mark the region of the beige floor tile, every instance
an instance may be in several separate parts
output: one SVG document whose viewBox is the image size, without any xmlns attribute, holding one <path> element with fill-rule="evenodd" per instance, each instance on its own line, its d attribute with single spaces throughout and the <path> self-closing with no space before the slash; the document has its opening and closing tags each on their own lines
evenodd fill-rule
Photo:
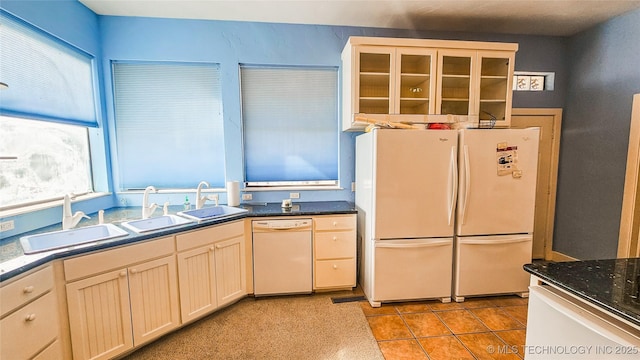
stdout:
<svg viewBox="0 0 640 360">
<path fill-rule="evenodd" d="M 463 307 L 469 309 L 476 308 L 493 307 L 498 306 L 493 302 L 493 298 L 489 297 L 485 298 L 471 298 L 465 299 L 465 301 L 461 303 Z"/>
<path fill-rule="evenodd" d="M 401 339 L 409 339 L 414 338 L 410 332 L 409 329 L 399 315 L 381 315 L 379 316 L 375 316 L 367 317 L 367 320 L 374 336 L 377 341 Z"/>
<path fill-rule="evenodd" d="M 476 317 L 467 310 L 453 310 L 451 311 L 445 311 L 436 313 L 437 315 L 454 334 L 459 334 L 490 331 L 489 329 L 482 324 Z"/>
<path fill-rule="evenodd" d="M 489 332 L 484 333 L 466 334 L 456 336 L 479 360 L 520 360 L 520 357 L 516 353 L 513 348 L 506 345 L 495 335 Z"/>
<path fill-rule="evenodd" d="M 498 306 L 515 306 L 528 305 L 528 299 L 519 297 L 519 296 L 514 295 L 512 296 L 507 296 L 497 297 L 492 299 L 492 302 Z"/>
<path fill-rule="evenodd" d="M 508 330 L 506 331 L 499 331 L 493 333 L 504 341 L 507 345 L 512 347 L 512 350 L 516 351 L 517 348 L 517 353 L 520 357 L 524 357 L 524 346 L 526 342 L 526 330 Z"/>
<path fill-rule="evenodd" d="M 366 301 L 360 301 L 360 305 L 365 316 L 384 315 L 388 315 L 397 314 L 396 308 L 392 305 L 384 304 L 380 307 L 377 308 L 371 307 L 370 303 Z"/>
<path fill-rule="evenodd" d="M 524 325 L 510 316 L 500 308 L 478 308 L 468 310 L 473 313 L 476 317 L 480 319 L 485 326 L 494 331 L 520 329 L 524 328 Z"/>
<path fill-rule="evenodd" d="M 385 360 L 417 360 L 428 359 L 428 358 L 416 340 L 412 339 L 413 340 L 403 340 L 383 341 L 378 343 L 379 347 L 385 358 Z"/>
<path fill-rule="evenodd" d="M 419 313 L 430 312 L 431 310 L 430 306 L 427 303 L 423 302 L 408 302 L 410 303 L 405 303 L 395 304 L 395 307 L 398 313 Z"/>
<path fill-rule="evenodd" d="M 441 336 L 435 337 L 423 338 L 418 340 L 421 345 L 428 355 L 431 360 L 475 360 L 473 356 L 462 344 L 455 336 Z"/>
<path fill-rule="evenodd" d="M 514 306 L 502 307 L 501 309 L 507 313 L 515 319 L 520 322 L 524 325 L 526 326 L 527 322 L 528 311 L 528 307 L 529 306 L 526 305 L 522 306 Z"/>
<path fill-rule="evenodd" d="M 403 314 L 402 317 L 415 337 L 423 337 L 434 336 L 449 335 L 451 333 L 441 320 L 440 320 L 433 312 L 425 313 Z"/>
<path fill-rule="evenodd" d="M 453 302 L 446 303 L 438 302 L 430 302 L 428 304 L 432 311 L 446 311 L 451 310 L 462 309 L 464 308 L 462 304 L 461 303 Z"/>
</svg>

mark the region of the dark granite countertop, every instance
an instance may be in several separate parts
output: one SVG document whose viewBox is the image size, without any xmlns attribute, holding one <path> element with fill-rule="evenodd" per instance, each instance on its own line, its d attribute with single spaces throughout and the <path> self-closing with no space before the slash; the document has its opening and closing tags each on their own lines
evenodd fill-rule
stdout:
<svg viewBox="0 0 640 360">
<path fill-rule="evenodd" d="M 224 223 L 250 217 L 295 216 L 306 216 L 340 214 L 353 214 L 357 213 L 354 203 L 345 201 L 324 201 L 320 202 L 294 202 L 290 210 L 283 209 L 280 203 L 251 203 L 239 205 L 249 211 L 244 213 L 222 219 L 205 221 L 198 223 L 194 222 L 179 226 L 146 233 L 138 234 L 123 227 L 119 227 L 128 232 L 129 236 L 33 254 L 25 255 L 20 244 L 20 237 L 54 231 L 61 230 L 61 224 L 56 224 L 25 233 L 0 240 L 0 282 L 56 259 L 77 255 L 97 250 L 105 249 L 174 234 L 177 233 Z M 113 223 L 117 225 L 121 222 L 140 219 L 141 215 L 141 207 L 127 207 L 125 208 L 113 208 L 105 210 L 104 218 L 106 223 Z M 90 220 L 82 220 L 78 227 L 94 225 L 98 223 L 98 213 L 93 213 Z M 182 210 L 182 206 L 169 206 L 169 214 L 174 214 Z M 155 211 L 155 216 L 162 214 L 162 209 Z"/>
<path fill-rule="evenodd" d="M 580 298 L 602 309 L 634 324 L 640 327 L 640 258 L 592 260 L 583 261 L 561 262 L 556 263 L 544 262 L 524 265 L 524 270 L 538 277 L 546 282 Z"/>
</svg>

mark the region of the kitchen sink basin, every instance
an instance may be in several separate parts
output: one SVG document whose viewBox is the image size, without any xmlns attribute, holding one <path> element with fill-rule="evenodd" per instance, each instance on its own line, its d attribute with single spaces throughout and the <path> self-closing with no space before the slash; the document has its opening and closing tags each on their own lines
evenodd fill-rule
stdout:
<svg viewBox="0 0 640 360">
<path fill-rule="evenodd" d="M 98 225 L 89 226 L 78 228 L 51 232 L 21 237 L 20 242 L 23 248 L 25 254 L 31 254 L 93 242 L 130 235 L 127 232 L 112 224 L 100 224 Z"/>
<path fill-rule="evenodd" d="M 219 219 L 243 213 L 249 211 L 245 209 L 221 205 L 217 205 L 219 206 L 207 207 L 195 210 L 191 210 L 178 212 L 178 215 L 191 219 L 198 221 L 204 221 L 208 220 Z"/>
<path fill-rule="evenodd" d="M 162 215 L 164 216 L 155 217 L 124 222 L 121 225 L 137 233 L 141 233 L 163 229 L 169 228 L 186 224 L 192 222 L 191 220 L 181 217 L 173 215 Z"/>
</svg>

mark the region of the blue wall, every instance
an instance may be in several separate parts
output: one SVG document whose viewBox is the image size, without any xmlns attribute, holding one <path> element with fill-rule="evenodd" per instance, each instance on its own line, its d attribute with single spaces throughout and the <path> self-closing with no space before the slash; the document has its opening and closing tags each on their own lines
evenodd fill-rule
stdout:
<svg viewBox="0 0 640 360">
<path fill-rule="evenodd" d="M 300 65 L 341 66 L 340 54 L 349 36 L 382 36 L 517 42 L 520 46 L 516 61 L 516 69 L 535 71 L 553 71 L 557 73 L 556 90 L 552 92 L 526 93 L 518 94 L 514 99 L 514 107 L 563 107 L 566 84 L 565 48 L 566 40 L 562 38 L 548 37 L 431 32 L 347 27 L 192 20 L 101 16 L 100 20 L 103 60 L 107 98 L 106 107 L 111 124 L 113 120 L 113 106 L 110 69 L 110 62 L 116 60 L 181 61 L 219 63 L 221 67 L 224 117 L 227 180 L 243 180 L 240 88 L 239 90 L 238 64 Z M 354 179 L 354 133 L 342 133 L 340 141 L 340 183 L 344 190 L 325 191 L 301 191 L 301 201 L 325 200 L 354 200 L 349 186 Z M 252 192 L 253 199 L 259 201 L 278 201 L 288 197 L 288 192 L 271 191 L 267 192 Z M 119 198 L 136 205 L 139 195 L 119 194 Z M 176 202 L 176 197 L 167 195 L 166 201 Z"/>
<path fill-rule="evenodd" d="M 640 12 L 639 9 L 572 37 L 569 42 L 568 54 L 570 63 L 569 84 L 563 122 L 554 244 L 554 250 L 580 259 L 611 258 L 616 257 L 623 192 L 633 93 L 640 93 Z"/>
<path fill-rule="evenodd" d="M 451 32 L 421 32 L 409 30 L 235 22 L 98 16 L 75 0 L 55 0 L 41 1 L 3 0 L 0 4 L 1 8 L 95 56 L 99 81 L 102 127 L 92 135 L 92 142 L 111 144 L 93 154 L 104 169 L 97 169 L 99 190 L 113 191 L 111 176 L 112 158 L 109 151 L 115 147 L 109 141 L 113 120 L 113 105 L 110 61 L 116 60 L 199 61 L 221 63 L 225 138 L 227 180 L 243 180 L 238 63 L 257 64 L 316 65 L 340 66 L 340 53 L 349 36 L 375 36 L 511 42 L 520 43 L 516 58 L 516 70 L 541 71 L 552 71 L 556 73 L 556 91 L 515 93 L 513 107 L 564 108 L 568 71 L 566 51 L 567 39 L 560 37 L 530 36 Z M 354 178 L 354 133 L 340 133 L 340 180 L 343 190 L 321 191 L 301 191 L 301 201 L 328 200 L 354 200 L 350 185 Z M 16 231 L 1 233 L 1 238 L 36 228 L 60 222 L 60 207 L 49 210 L 15 217 Z M 141 193 L 125 194 L 74 204 L 74 210 L 82 210 L 88 213 L 125 203 L 129 205 L 140 205 Z M 288 192 L 253 192 L 254 201 L 278 201 L 289 196 Z M 170 201 L 174 204 L 182 204 L 184 194 L 166 195 L 162 194 L 152 200 L 159 203 Z M 221 201 L 225 203 L 225 196 L 221 193 Z"/>
</svg>

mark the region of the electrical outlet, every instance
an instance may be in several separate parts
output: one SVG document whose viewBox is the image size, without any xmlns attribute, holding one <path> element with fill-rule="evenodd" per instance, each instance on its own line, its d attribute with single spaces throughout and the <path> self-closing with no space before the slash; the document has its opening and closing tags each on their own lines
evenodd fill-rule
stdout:
<svg viewBox="0 0 640 360">
<path fill-rule="evenodd" d="M 242 200 L 252 200 L 252 194 L 242 194 Z"/>
<path fill-rule="evenodd" d="M 14 220 L 10 220 L 5 222 L 0 223 L 0 232 L 2 232 L 12 230 L 15 228 L 14 224 Z"/>
<path fill-rule="evenodd" d="M 290 193 L 290 194 L 289 198 L 292 199 L 298 199 L 300 198 L 300 194 L 296 192 L 297 193 Z"/>
<path fill-rule="evenodd" d="M 356 184 L 357 183 L 353 182 L 351 184 L 351 191 L 354 192 L 355 192 L 356 188 Z"/>
</svg>

